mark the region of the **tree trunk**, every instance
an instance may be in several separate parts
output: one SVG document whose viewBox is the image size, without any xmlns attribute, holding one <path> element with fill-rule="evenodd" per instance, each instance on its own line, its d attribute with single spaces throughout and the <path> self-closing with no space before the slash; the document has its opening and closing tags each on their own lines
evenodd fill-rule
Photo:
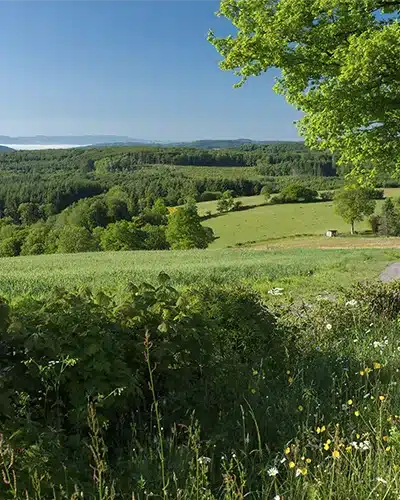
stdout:
<svg viewBox="0 0 400 500">
<path fill-rule="evenodd" d="M 354 221 L 351 221 L 351 234 L 354 235 L 355 233 L 354 225 Z"/>
</svg>

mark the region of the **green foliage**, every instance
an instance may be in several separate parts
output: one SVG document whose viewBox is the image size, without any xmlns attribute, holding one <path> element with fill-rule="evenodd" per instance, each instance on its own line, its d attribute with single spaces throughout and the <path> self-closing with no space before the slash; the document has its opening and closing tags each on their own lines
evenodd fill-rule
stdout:
<svg viewBox="0 0 400 500">
<path fill-rule="evenodd" d="M 356 177 L 356 181 L 366 181 L 368 174 L 377 171 L 394 171 L 399 167 L 400 149 L 398 138 L 399 109 L 397 103 L 399 99 L 399 80 L 397 62 L 400 58 L 400 7 L 397 1 L 389 2 L 382 0 L 279 1 L 269 0 L 265 2 L 222 0 L 219 13 L 233 23 L 237 30 L 237 34 L 219 38 L 210 33 L 209 39 L 223 57 L 221 68 L 225 70 L 233 70 L 241 79 L 239 86 L 250 76 L 257 76 L 271 68 L 278 68 L 282 71 L 274 89 L 305 114 L 299 121 L 299 130 L 309 146 L 323 151 L 330 150 L 343 165 L 352 164 L 353 172 L 362 175 Z M 383 9 L 390 10 L 390 16 L 381 16 Z"/>
<path fill-rule="evenodd" d="M 234 205 L 234 200 L 232 192 L 228 190 L 223 193 L 217 204 L 217 212 L 220 213 L 226 212 L 231 211 Z"/>
<path fill-rule="evenodd" d="M 57 251 L 60 253 L 67 253 L 88 252 L 96 250 L 95 242 L 89 230 L 84 227 L 70 224 L 72 225 L 66 225 L 61 228 L 57 234 Z"/>
<path fill-rule="evenodd" d="M 372 229 L 374 233 L 378 233 L 384 236 L 400 236 L 400 212 L 398 203 L 394 204 L 391 198 L 387 198 L 384 203 L 382 207 L 382 212 L 380 216 L 376 216 L 374 219 L 370 220 L 370 224 L 374 226 Z"/>
<path fill-rule="evenodd" d="M 304 202 L 306 203 L 315 201 L 318 197 L 318 192 L 306 187 L 301 184 L 290 184 L 283 188 L 279 195 L 274 197 L 274 201 L 278 203 L 289 203 Z"/>
<path fill-rule="evenodd" d="M 212 240 L 212 231 L 208 230 L 201 225 L 201 221 L 194 202 L 189 202 L 183 207 L 179 207 L 168 216 L 168 225 L 166 231 L 166 238 L 172 249 L 183 249 L 185 250 L 193 248 L 206 248 Z"/>
<path fill-rule="evenodd" d="M 399 495 L 398 464 L 400 458 L 398 405 L 400 396 L 397 380 L 399 341 L 399 284 L 363 284 L 329 298 L 319 297 L 304 303 L 283 302 L 272 305 L 272 294 L 266 302 L 248 286 L 205 284 L 180 293 L 170 285 L 168 276 L 161 272 L 155 286 L 131 284 L 117 294 L 95 293 L 85 289 L 68 292 L 57 290 L 43 300 L 27 296 L 0 301 L 2 369 L 0 460 L 1 473 L 0 497 L 13 499 L 94 498 L 105 500 L 134 497 L 143 500 L 151 496 L 187 500 L 198 499 L 287 498 L 347 498 L 350 490 L 355 499 L 367 500 L 373 490 L 381 497 L 396 499 Z"/>
<path fill-rule="evenodd" d="M 268 202 L 271 196 L 275 191 L 275 187 L 272 182 L 267 182 L 262 188 L 260 194 L 264 196 L 266 201 Z"/>
<path fill-rule="evenodd" d="M 18 208 L 19 217 L 22 225 L 29 225 L 33 224 L 39 220 L 41 215 L 38 205 L 34 203 L 22 203 Z"/>
<path fill-rule="evenodd" d="M 136 250 L 144 247 L 144 241 L 145 235 L 143 231 L 137 227 L 137 226 L 134 222 L 122 221 L 118 221 L 107 226 L 102 232 L 100 236 L 100 245 L 102 250 L 108 251 L 112 250 L 116 251 L 125 250 Z"/>
<path fill-rule="evenodd" d="M 373 213 L 375 209 L 376 204 L 375 200 L 371 198 L 371 191 L 366 188 L 356 188 L 354 189 L 348 189 L 342 191 L 335 196 L 335 210 L 345 221 L 351 225 L 351 233 L 354 234 L 354 225 L 356 221 L 361 221 Z"/>
</svg>

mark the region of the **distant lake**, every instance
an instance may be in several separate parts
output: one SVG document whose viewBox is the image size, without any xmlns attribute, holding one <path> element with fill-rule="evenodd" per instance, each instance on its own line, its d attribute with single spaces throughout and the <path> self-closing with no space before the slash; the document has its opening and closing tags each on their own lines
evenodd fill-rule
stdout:
<svg viewBox="0 0 400 500">
<path fill-rule="evenodd" d="M 36 150 L 57 149 L 64 149 L 80 147 L 85 146 L 89 146 L 87 145 L 62 144 L 0 144 L 3 146 L 9 147 L 9 148 L 17 150 Z"/>
</svg>

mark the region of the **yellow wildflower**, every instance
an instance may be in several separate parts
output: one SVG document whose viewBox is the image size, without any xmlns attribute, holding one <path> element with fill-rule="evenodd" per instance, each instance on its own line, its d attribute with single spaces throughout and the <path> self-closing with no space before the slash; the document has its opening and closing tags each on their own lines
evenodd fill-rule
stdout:
<svg viewBox="0 0 400 500">
<path fill-rule="evenodd" d="M 284 452 L 286 455 L 290 453 L 290 448 L 288 447 L 286 448 L 285 448 Z"/>
<path fill-rule="evenodd" d="M 288 378 L 288 383 L 291 384 L 292 384 L 293 380 L 293 378 L 291 377 Z"/>
<path fill-rule="evenodd" d="M 292 460 L 288 465 L 290 469 L 291 469 L 295 468 L 295 464 Z"/>
<path fill-rule="evenodd" d="M 381 369 L 382 366 L 381 365 L 379 362 L 374 362 L 373 364 L 373 368 L 376 370 Z"/>
<path fill-rule="evenodd" d="M 347 403 L 350 407 L 353 403 L 353 400 L 351 399 L 350 398 L 347 402 Z"/>
<path fill-rule="evenodd" d="M 384 395 L 380 395 L 379 398 L 379 400 L 383 402 L 385 400 L 385 396 Z"/>
<path fill-rule="evenodd" d="M 305 468 L 300 469 L 300 471 L 303 476 L 307 475 L 307 468 L 303 467 Z"/>
<path fill-rule="evenodd" d="M 357 409 L 354 413 L 355 416 L 358 417 L 360 416 L 360 413 Z"/>
<path fill-rule="evenodd" d="M 361 376 L 364 376 L 365 374 L 366 373 L 362 370 L 359 372 Z"/>
<path fill-rule="evenodd" d="M 313 461 L 309 458 L 306 458 L 306 463 L 309 464 Z"/>
<path fill-rule="evenodd" d="M 301 405 L 298 406 L 298 411 L 301 412 L 304 410 L 304 407 Z"/>
<path fill-rule="evenodd" d="M 386 452 L 389 452 L 391 450 L 391 446 L 387 446 L 385 449 Z"/>
<path fill-rule="evenodd" d="M 359 433 L 357 433 L 356 436 L 357 439 L 361 439 L 359 438 L 361 437 Z"/>
<path fill-rule="evenodd" d="M 326 444 L 329 444 L 327 445 L 331 444 L 331 440 L 329 439 L 327 439 Z"/>
<path fill-rule="evenodd" d="M 333 458 L 339 458 L 340 456 L 340 452 L 338 450 L 334 450 L 332 453 Z"/>
<path fill-rule="evenodd" d="M 327 443 L 324 444 L 324 448 L 327 452 L 329 449 L 330 445 Z"/>
<path fill-rule="evenodd" d="M 388 441 L 388 436 L 384 436 L 382 437 L 383 441 Z"/>
<path fill-rule="evenodd" d="M 346 452 L 348 452 L 348 453 L 352 451 L 352 446 L 348 445 L 346 448 Z"/>
</svg>

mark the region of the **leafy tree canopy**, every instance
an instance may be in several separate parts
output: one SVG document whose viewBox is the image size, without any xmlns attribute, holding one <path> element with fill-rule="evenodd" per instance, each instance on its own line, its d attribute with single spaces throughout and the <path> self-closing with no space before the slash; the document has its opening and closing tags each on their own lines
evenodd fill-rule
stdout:
<svg viewBox="0 0 400 500">
<path fill-rule="evenodd" d="M 379 170 L 400 171 L 400 0 L 222 0 L 218 15 L 227 17 L 237 29 L 236 35 L 218 39 L 211 31 L 208 38 L 224 58 L 220 68 L 233 71 L 241 78 L 237 86 L 241 86 L 250 76 L 257 76 L 271 68 L 280 68 L 281 76 L 277 79 L 274 89 L 305 114 L 297 124 L 309 147 L 335 152 L 341 164 L 351 164 L 359 182 Z"/>
<path fill-rule="evenodd" d="M 359 188 L 357 189 L 350 189 L 344 190 L 337 194 L 334 199 L 335 209 L 336 213 L 342 217 L 344 221 L 351 225 L 351 234 L 354 234 L 354 226 L 356 221 L 362 221 L 365 217 L 373 214 L 376 206 L 376 201 L 371 197 L 372 193 L 370 189 L 364 188 Z"/>
</svg>

